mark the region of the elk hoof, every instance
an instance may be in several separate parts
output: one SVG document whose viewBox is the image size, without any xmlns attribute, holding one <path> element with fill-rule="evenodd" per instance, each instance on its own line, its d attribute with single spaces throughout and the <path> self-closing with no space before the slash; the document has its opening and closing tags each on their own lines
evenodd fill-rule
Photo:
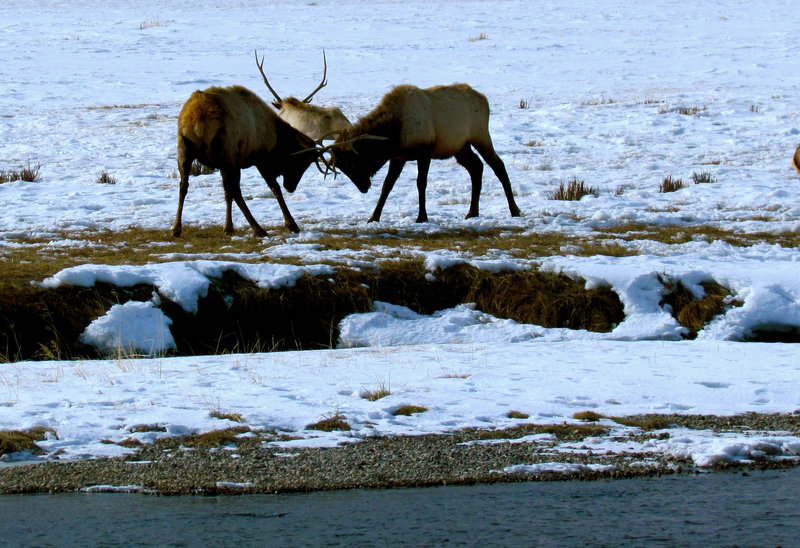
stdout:
<svg viewBox="0 0 800 548">
<path fill-rule="evenodd" d="M 262 238 L 267 237 L 268 235 L 267 231 L 260 227 L 256 228 L 253 229 L 255 237 Z"/>
<path fill-rule="evenodd" d="M 416 220 L 417 223 L 423 223 L 428 222 L 428 218 L 427 215 L 419 215 Z"/>
<path fill-rule="evenodd" d="M 288 230 L 294 233 L 298 233 L 301 231 L 300 230 L 297 224 L 293 221 L 285 225 Z"/>
<path fill-rule="evenodd" d="M 520 217 L 521 215 L 520 209 L 516 207 L 512 209 L 511 210 L 511 216 L 514 217 Z"/>
<path fill-rule="evenodd" d="M 465 219 L 468 219 L 477 217 L 480 215 L 476 212 L 474 212 L 470 211 L 465 217 Z"/>
<path fill-rule="evenodd" d="M 180 237 L 182 232 L 181 228 L 174 228 L 172 231 L 172 236 L 176 238 Z"/>
</svg>

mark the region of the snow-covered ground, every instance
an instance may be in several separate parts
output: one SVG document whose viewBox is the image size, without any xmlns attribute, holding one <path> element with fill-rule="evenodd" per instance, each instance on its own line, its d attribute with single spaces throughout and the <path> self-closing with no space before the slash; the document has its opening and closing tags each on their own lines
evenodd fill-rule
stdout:
<svg viewBox="0 0 800 548">
<path fill-rule="evenodd" d="M 395 84 L 435 85 L 464 81 L 486 94 L 492 109 L 490 128 L 498 152 L 506 164 L 524 217 L 510 219 L 499 183 L 486 169 L 480 219 L 464 220 L 469 198 L 467 173 L 452 160 L 433 162 L 428 189 L 429 223 L 416 227 L 415 168 L 408 165 L 389 200 L 380 224 L 365 226 L 378 192 L 362 195 L 345 177 L 324 180 L 312 167 L 287 202 L 303 232 L 294 236 L 274 227 L 260 265 L 221 263 L 213 256 L 162 265 L 86 266 L 62 272 L 43 284 L 151 281 L 191 312 L 209 277 L 229 267 L 263 284 L 289 283 L 303 269 L 273 264 L 285 256 L 300 257 L 308 271 L 326 273 L 326 251 L 310 244 L 316 235 L 341 228 L 376 231 L 398 226 L 417 231 L 492 227 L 541 234 L 553 232 L 581 235 L 616 224 L 677 225 L 705 224 L 746 234 L 800 231 L 800 184 L 789 160 L 800 139 L 800 61 L 791 2 L 626 2 L 418 1 L 214 2 L 200 0 L 186 10 L 168 1 L 0 4 L 0 170 L 41 163 L 40 181 L 0 184 L 0 254 L 23 238 L 91 230 L 162 229 L 167 239 L 177 199 L 175 132 L 177 113 L 192 91 L 212 85 L 242 84 L 269 98 L 253 61 L 253 48 L 266 55 L 265 70 L 279 93 L 305 96 L 321 77 L 321 49 L 327 50 L 329 83 L 314 102 L 338 105 L 353 120 L 366 113 Z M 537 268 L 582 276 L 588 284 L 612 286 L 625 304 L 626 319 L 610 334 L 542 328 L 489 317 L 466 306 L 427 317 L 379 302 L 374 313 L 346 318 L 339 350 L 183 358 L 119 359 L 95 362 L 29 362 L 0 365 L 0 430 L 48 426 L 59 436 L 40 445 L 64 459 L 120 454 L 130 450 L 100 440 L 180 434 L 230 426 L 209 412 L 241 413 L 250 428 L 300 431 L 304 444 L 331 444 L 373 435 L 439 432 L 468 426 L 503 427 L 516 422 L 505 414 L 516 409 L 545 424 L 572 421 L 575 411 L 592 410 L 602 414 L 792 412 L 800 408 L 800 354 L 795 345 L 740 343 L 753 329 L 800 327 L 799 251 L 763 243 L 739 248 L 705 238 L 682 244 L 627 242 L 641 254 L 626 258 L 558 256 L 514 261 L 504 256 L 470 257 L 446 249 L 426 257 L 431 274 L 450 261 L 469 260 L 486 267 Z M 669 438 L 649 442 L 648 450 L 692 457 L 698 465 L 765 456 L 794 458 L 800 451 L 800 438 L 783 433 L 731 434 L 671 430 Z M 744 303 L 712 322 L 693 342 L 680 341 L 681 327 L 660 306 L 660 273 L 701 292 L 700 281 L 716 280 Z M 147 350 L 170 347 L 169 323 L 156 300 L 117 308 L 87 328 L 86 338 L 114 348 L 122 331 Z M 193 225 L 221 225 L 225 207 L 218 174 L 193 178 L 184 213 L 184 237 L 190 245 Z M 255 170 L 246 171 L 241 185 L 255 216 L 267 226 L 280 224 L 279 209 Z M 547 195 L 574 176 L 597 188 L 600 196 L 575 202 L 548 201 Z M 304 431 L 305 425 L 339 411 L 354 429 L 345 435 Z M 677 193 L 659 194 L 658 185 L 669 174 L 689 184 Z M 404 403 L 425 406 L 429 410 L 406 418 L 390 414 Z M 384 385 L 390 395 L 371 403 L 359 395 Z M 131 434 L 131 426 L 160 424 L 167 432 Z M 709 171 L 717 182 L 692 185 L 691 174 Z M 103 170 L 117 179 L 114 185 L 95 182 Z M 612 441 L 597 440 L 597 447 L 615 451 Z M 52 245 L 82 245 L 77 238 Z"/>
</svg>

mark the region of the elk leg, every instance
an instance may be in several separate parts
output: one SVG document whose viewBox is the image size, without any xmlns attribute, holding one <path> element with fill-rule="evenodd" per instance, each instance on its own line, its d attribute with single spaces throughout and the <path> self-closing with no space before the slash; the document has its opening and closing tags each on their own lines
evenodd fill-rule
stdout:
<svg viewBox="0 0 800 548">
<path fill-rule="evenodd" d="M 501 183 L 507 199 L 510 212 L 512 217 L 516 217 L 521 215 L 520 210 L 515 202 L 509 178 L 504 163 L 496 153 L 490 141 L 488 145 L 483 145 L 473 144 L 485 161 L 490 166 Z"/>
<path fill-rule="evenodd" d="M 417 184 L 419 199 L 419 213 L 416 222 L 427 222 L 428 220 L 426 209 L 425 196 L 427 184 L 427 180 L 431 159 L 430 157 L 421 157 L 417 159 L 418 169 Z"/>
<path fill-rule="evenodd" d="M 466 217 L 467 219 L 479 216 L 479 206 L 480 194 L 482 186 L 482 179 L 483 165 L 479 158 L 472 150 L 468 144 L 455 156 L 458 163 L 466 168 L 470 176 L 472 188 L 470 207 Z"/>
<path fill-rule="evenodd" d="M 383 183 L 379 199 L 377 204 L 368 222 L 376 222 L 380 221 L 381 214 L 387 198 L 404 167 L 406 161 L 397 159 L 391 159 L 389 165 L 387 175 Z"/>
<path fill-rule="evenodd" d="M 241 194 L 240 183 L 240 169 L 233 168 L 221 170 L 226 200 L 226 219 L 224 229 L 225 233 L 230 235 L 234 233 L 233 225 L 231 216 L 232 202 L 234 200 L 250 225 L 256 237 L 263 237 L 267 236 L 267 232 L 260 226 L 251 213 Z"/>
<path fill-rule="evenodd" d="M 297 233 L 301 231 L 292 216 L 284 199 L 280 186 L 275 178 L 265 175 L 266 171 L 258 168 L 270 189 L 277 200 L 283 215 L 285 227 L 292 232 Z"/>
<path fill-rule="evenodd" d="M 179 150 L 179 159 L 178 164 L 180 175 L 179 197 L 176 218 L 172 228 L 173 237 L 180 237 L 182 230 L 182 212 L 185 198 L 188 192 L 188 180 L 191 167 L 193 160 L 184 150 Z"/>
</svg>

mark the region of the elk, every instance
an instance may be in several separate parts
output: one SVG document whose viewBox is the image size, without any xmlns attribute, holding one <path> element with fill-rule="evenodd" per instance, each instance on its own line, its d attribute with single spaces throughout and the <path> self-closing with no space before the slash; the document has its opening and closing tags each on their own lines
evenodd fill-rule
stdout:
<svg viewBox="0 0 800 548">
<path fill-rule="evenodd" d="M 798 173 L 800 173 L 800 146 L 798 146 L 794 154 L 792 162 L 793 166 Z"/>
<path fill-rule="evenodd" d="M 229 235 L 234 233 L 231 216 L 232 202 L 236 202 L 257 237 L 263 237 L 268 234 L 253 217 L 242 196 L 240 186 L 241 170 L 255 165 L 277 200 L 283 214 L 285 225 L 291 232 L 299 232 L 298 227 L 287 207 L 277 181 L 277 176 L 283 176 L 283 187 L 290 193 L 295 190 L 302 176 L 311 163 L 318 160 L 319 154 L 312 149 L 317 143 L 284 121 L 261 99 L 253 92 L 241 86 L 229 86 L 195 91 L 185 103 L 178 118 L 178 166 L 180 174 L 180 185 L 177 215 L 172 229 L 174 237 L 180 237 L 182 229 L 181 219 L 184 201 L 188 190 L 189 171 L 195 158 L 207 166 L 220 169 L 226 202 L 226 216 L 224 232 Z"/>
<path fill-rule="evenodd" d="M 407 161 L 416 160 L 419 203 L 417 222 L 427 222 L 425 196 L 430 160 L 453 158 L 469 172 L 472 187 L 471 202 L 466 218 L 479 216 L 479 203 L 482 181 L 483 164 L 472 149 L 476 150 L 491 168 L 502 184 L 512 216 L 520 216 L 520 211 L 515 202 L 506 168 L 494 149 L 488 128 L 489 106 L 486 97 L 466 84 L 458 84 L 424 89 L 409 85 L 397 86 L 387 93 L 375 109 L 357 121 L 355 125 L 342 131 L 333 144 L 320 149 L 321 153 L 331 152 L 329 165 L 342 171 L 363 194 L 371 187 L 371 178 L 388 160 L 389 168 L 381 190 L 380 197 L 369 222 L 379 221 L 387 198 Z"/>
<path fill-rule="evenodd" d="M 324 70 L 321 82 L 305 99 L 300 100 L 294 97 L 281 98 L 271 86 L 263 69 L 264 58 L 259 62 L 257 51 L 254 50 L 256 63 L 265 84 L 276 100 L 271 103 L 278 111 L 278 115 L 285 121 L 303 133 L 315 140 L 322 140 L 352 125 L 338 107 L 324 107 L 311 104 L 311 99 L 321 88 L 327 85 L 327 63 L 325 53 L 323 49 Z"/>
</svg>

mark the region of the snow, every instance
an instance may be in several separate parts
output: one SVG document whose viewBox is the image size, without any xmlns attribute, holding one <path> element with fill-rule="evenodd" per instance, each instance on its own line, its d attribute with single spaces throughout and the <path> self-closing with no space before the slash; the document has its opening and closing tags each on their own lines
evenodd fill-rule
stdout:
<svg viewBox="0 0 800 548">
<path fill-rule="evenodd" d="M 303 95 L 318 83 L 322 47 L 328 52 L 329 82 L 314 102 L 338 105 L 353 121 L 370 110 L 393 85 L 406 82 L 424 86 L 465 81 L 488 96 L 492 110 L 490 128 L 497 151 L 507 167 L 523 218 L 510 218 L 501 187 L 485 169 L 480 218 L 467 220 L 468 176 L 453 160 L 432 163 L 427 195 L 430 222 L 416 226 L 415 166 L 407 166 L 388 202 L 380 223 L 366 225 L 378 192 L 364 196 L 344 177 L 324 180 L 311 168 L 287 202 L 302 231 L 298 235 L 270 229 L 274 241 L 252 265 L 245 256 L 170 258 L 168 262 L 118 266 L 84 264 L 34 282 L 43 286 L 153 283 L 161 295 L 194 314 L 212 279 L 230 269 L 265 288 L 291 285 L 299 276 L 333 274 L 336 264 L 370 264 L 374 254 L 329 250 L 315 241 L 332 229 L 378 234 L 397 227 L 416 233 L 467 228 L 581 235 L 622 224 L 661 226 L 709 225 L 746 234 L 785 234 L 800 231 L 800 185 L 789 161 L 800 139 L 800 74 L 792 3 L 781 0 L 758 6 L 742 1 L 692 3 L 607 1 L 595 6 L 498 0 L 377 1 L 323 0 L 303 5 L 253 0 L 227 4 L 200 0 L 187 11 L 162 0 L 104 3 L 103 10 L 77 1 L 0 4 L 0 170 L 40 162 L 40 181 L 0 184 L 0 252 L 26 237 L 51 237 L 54 248 L 84 245 L 74 234 L 88 230 L 170 229 L 177 199 L 175 119 L 192 90 L 213 85 L 242 84 L 267 97 L 250 52 L 255 46 L 266 55 L 265 69 L 279 93 Z M 790 413 L 800 409 L 800 361 L 794 344 L 741 343 L 759 329 L 800 328 L 799 250 L 763 243 L 738 248 L 706 237 L 684 243 L 618 242 L 638 255 L 578 257 L 570 246 L 557 256 L 523 260 L 492 252 L 479 258 L 448 249 L 426 254 L 410 247 L 406 256 L 424 258 L 429 277 L 461 261 L 489 271 L 536 268 L 585 279 L 588 287 L 611 287 L 623 302 L 626 318 L 610 333 L 547 328 L 494 318 L 466 305 L 424 316 L 390 303 L 375 303 L 375 311 L 344 319 L 338 348 L 316 351 L 164 358 L 174 343 L 158 299 L 116 306 L 86 328 L 83 340 L 119 357 L 96 361 L 22 362 L 0 365 L 0 430 L 48 426 L 58 434 L 38 445 L 63 460 L 124 455 L 132 450 L 100 440 L 152 439 L 228 427 L 232 422 L 210 416 L 213 410 L 241 413 L 250 429 L 279 429 L 301 437 L 276 447 L 328 446 L 372 436 L 444 432 L 466 427 L 500 428 L 519 424 L 506 413 L 519 409 L 541 424 L 576 422 L 571 415 L 585 409 L 612 416 L 648 413 Z M 798 458 L 800 438 L 780 432 L 724 434 L 673 428 L 667 437 L 641 443 L 640 451 L 688 457 L 699 466 L 764 458 Z M 717 281 L 743 303 L 711 322 L 694 341 L 681 340 L 685 331 L 660 304 L 663 288 L 659 276 L 680 281 L 699 296 L 704 281 Z M 184 237 L 190 244 L 193 227 L 222 224 L 225 206 L 218 174 L 193 177 L 184 212 Z M 243 171 L 242 187 L 255 218 L 279 224 L 279 209 L 255 170 Z M 547 200 L 548 193 L 574 176 L 597 188 L 599 195 L 574 202 Z M 305 426 L 337 411 L 347 417 L 353 431 L 323 434 Z M 628 451 L 605 437 L 555 448 L 560 451 Z M 520 463 L 504 472 L 574 471 L 561 465 Z M 677 193 L 659 194 L 657 185 L 669 174 L 690 183 Z M 405 404 L 425 406 L 426 412 L 398 418 L 390 412 Z M 392 394 L 372 403 L 359 395 L 382 385 Z M 711 172 L 718 182 L 692 185 L 691 173 Z M 118 180 L 113 186 L 94 182 L 104 169 Z M 141 424 L 160 425 L 164 432 L 131 432 Z M 48 458 L 7 454 L 7 460 Z M 696 115 L 680 114 L 679 107 L 699 109 Z M 302 266 L 279 264 L 286 256 Z M 135 490 L 137 486 L 91 488 Z"/>
</svg>

